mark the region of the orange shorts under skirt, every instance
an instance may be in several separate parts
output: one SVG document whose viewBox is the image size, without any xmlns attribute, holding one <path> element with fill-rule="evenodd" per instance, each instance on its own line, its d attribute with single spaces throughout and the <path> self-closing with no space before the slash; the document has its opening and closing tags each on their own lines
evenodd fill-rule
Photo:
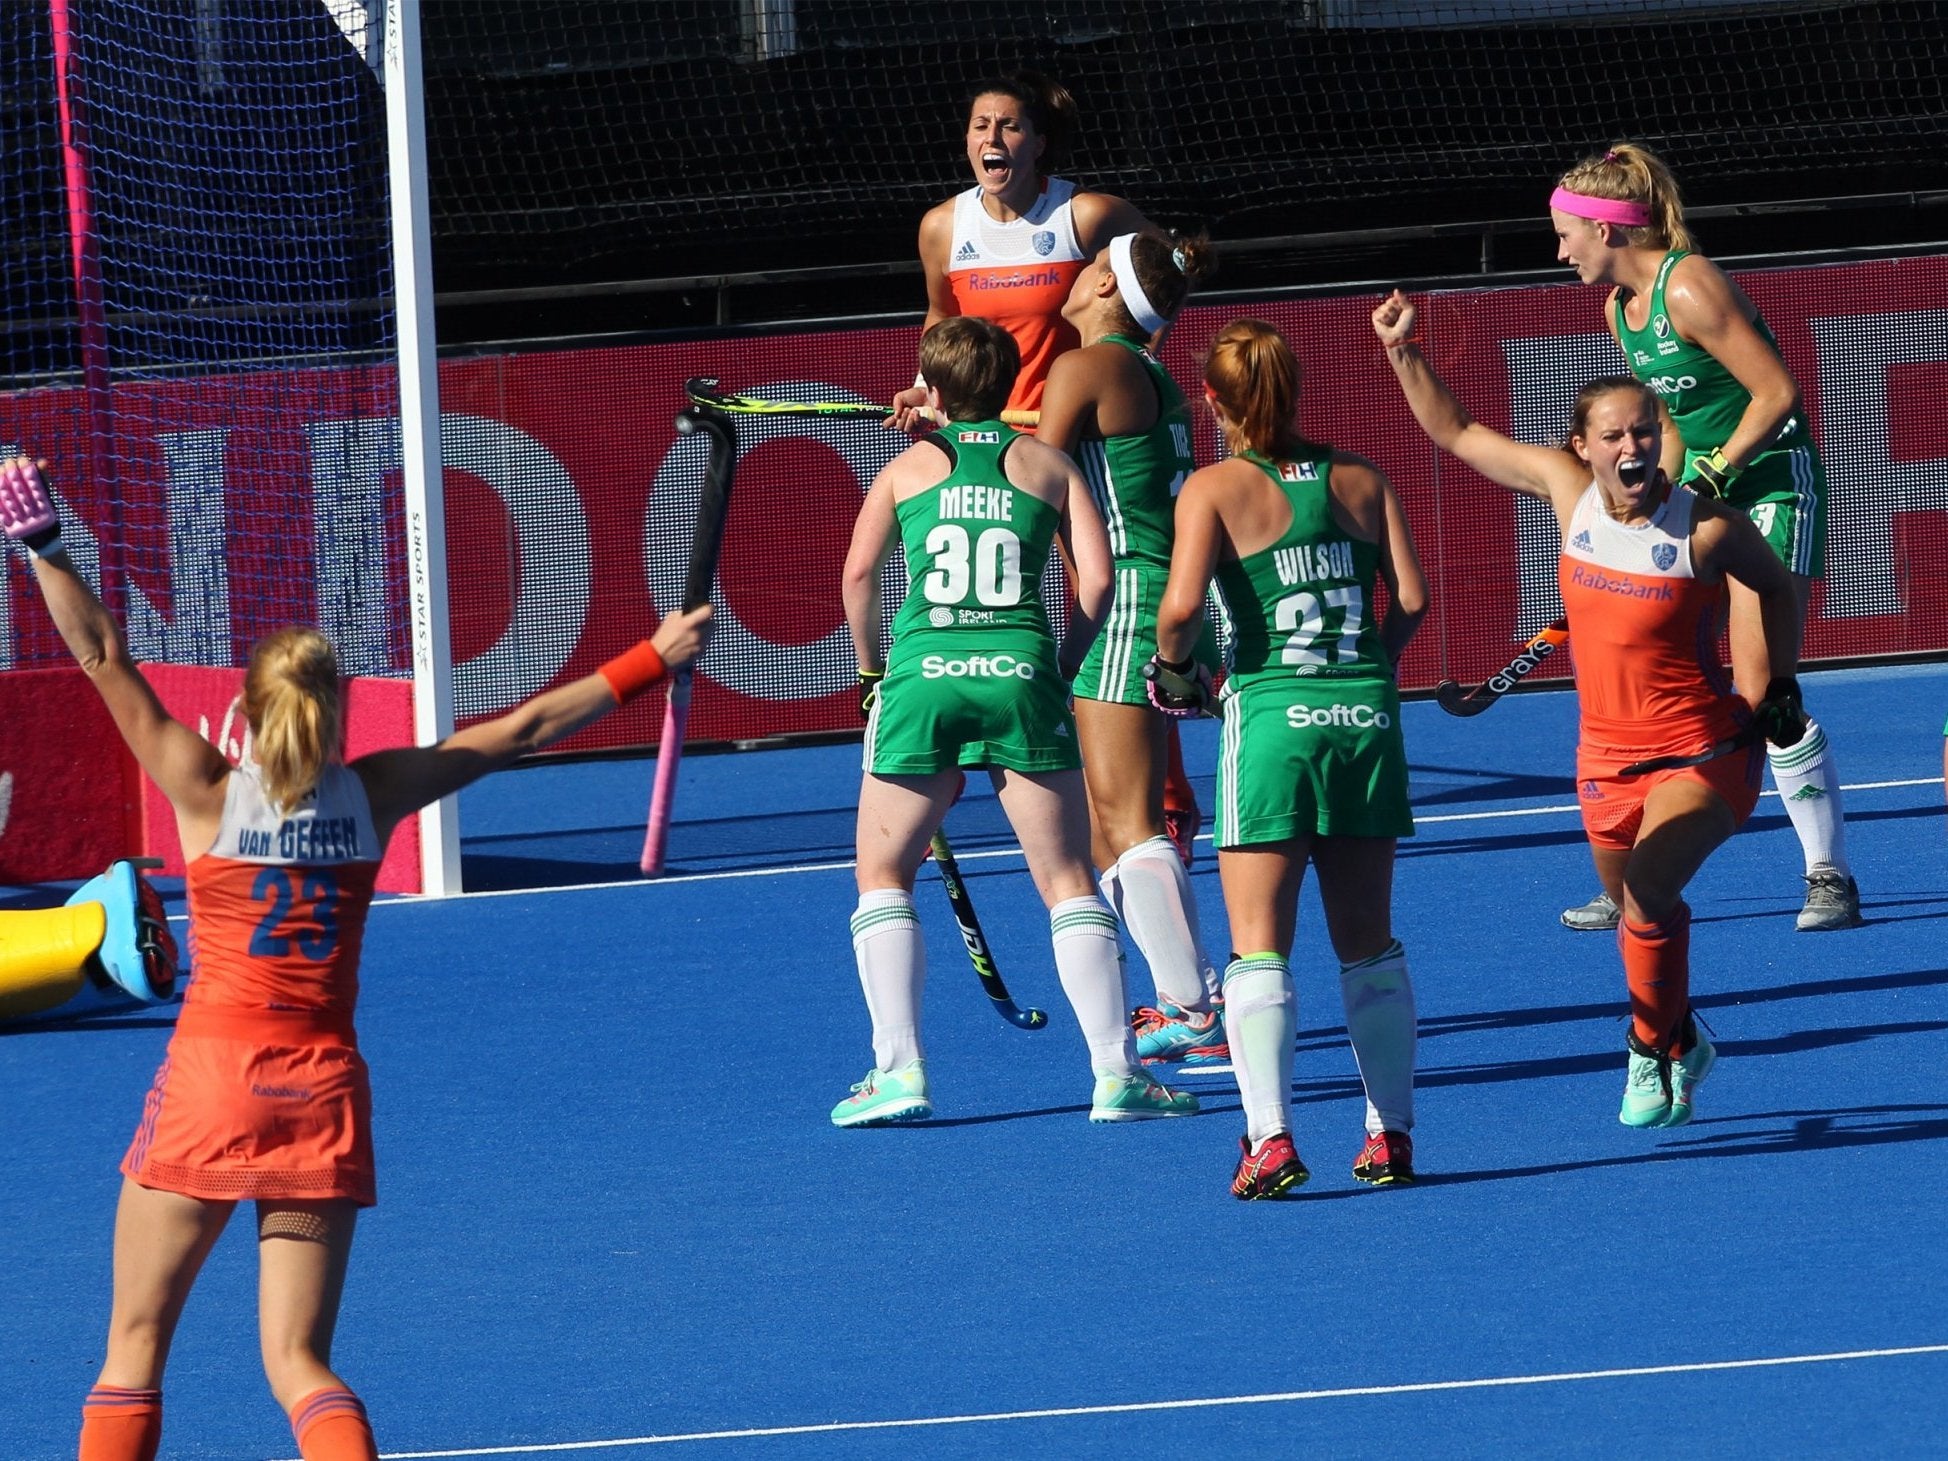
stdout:
<svg viewBox="0 0 1948 1461">
<path fill-rule="evenodd" d="M 365 1207 L 376 1203 L 369 1076 L 347 1021 L 268 1011 L 218 1011 L 187 1005 L 145 1101 L 143 1116 L 120 1171 L 140 1185 L 207 1200 L 347 1198 Z"/>
<path fill-rule="evenodd" d="M 1622 778 L 1614 774 L 1623 767 L 1660 752 L 1583 743 L 1577 751 L 1578 800 L 1587 836 L 1593 847 L 1625 851 L 1634 846 L 1642 821 L 1645 800 L 1652 789 L 1666 781 L 1692 781 L 1706 786 L 1717 793 L 1731 809 L 1740 827 L 1756 806 L 1764 768 L 1763 746 L 1756 745 L 1698 766 Z"/>
</svg>

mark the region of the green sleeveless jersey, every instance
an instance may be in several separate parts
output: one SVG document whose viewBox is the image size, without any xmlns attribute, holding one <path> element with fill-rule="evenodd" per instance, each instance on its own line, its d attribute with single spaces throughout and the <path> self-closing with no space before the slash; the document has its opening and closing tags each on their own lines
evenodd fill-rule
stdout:
<svg viewBox="0 0 1948 1461">
<path fill-rule="evenodd" d="M 1296 459 L 1273 460 L 1252 451 L 1244 454 L 1288 498 L 1294 515 L 1290 528 L 1273 546 L 1240 560 L 1218 562 L 1215 578 L 1227 630 L 1227 696 L 1254 685 L 1290 682 L 1296 677 L 1344 680 L 1391 681 L 1392 669 L 1381 643 L 1372 607 L 1379 560 L 1379 545 L 1348 536 L 1333 519 L 1329 484 L 1330 452 L 1318 449 Z"/>
<path fill-rule="evenodd" d="M 1118 563 L 1142 561 L 1168 569 L 1174 533 L 1174 505 L 1177 492 L 1195 466 L 1190 415 L 1185 399 L 1168 373 L 1139 342 L 1113 335 L 1106 340 L 1137 355 L 1158 394 L 1158 420 L 1145 432 L 1079 441 L 1075 459 L 1105 520 L 1113 556 Z"/>
<path fill-rule="evenodd" d="M 951 423 L 929 438 L 946 452 L 950 469 L 937 485 L 896 504 L 895 511 L 910 576 L 909 591 L 893 623 L 893 640 L 942 632 L 1015 630 L 1010 644 L 1019 644 L 1019 633 L 1053 639 L 1040 592 L 1041 578 L 1060 519 L 1057 509 L 1010 484 L 1003 470 L 1004 456 L 1021 434 L 997 421 Z"/>
<path fill-rule="evenodd" d="M 1731 437 L 1753 397 L 1728 369 L 1700 345 L 1680 339 L 1669 317 L 1665 301 L 1666 282 L 1677 263 L 1689 255 L 1686 250 L 1672 250 L 1663 260 L 1651 290 L 1646 325 L 1634 330 L 1625 322 L 1623 300 L 1616 300 L 1615 319 L 1618 337 L 1634 375 L 1653 390 L 1667 409 L 1689 456 L 1705 455 L 1725 444 Z M 1795 410 L 1775 439 L 1748 464 L 1747 471 L 1772 457 L 1812 446 L 1812 437 L 1803 413 Z M 1769 346 L 1778 354 L 1776 339 L 1761 316 L 1753 324 Z"/>
</svg>

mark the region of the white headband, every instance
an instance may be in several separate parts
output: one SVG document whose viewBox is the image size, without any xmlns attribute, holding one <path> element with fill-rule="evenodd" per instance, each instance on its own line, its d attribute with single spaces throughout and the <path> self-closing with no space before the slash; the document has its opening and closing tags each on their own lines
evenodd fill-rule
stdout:
<svg viewBox="0 0 1948 1461">
<path fill-rule="evenodd" d="M 1131 253 L 1135 232 L 1114 237 L 1109 246 L 1111 270 L 1123 300 L 1136 324 L 1147 334 L 1153 334 L 1167 322 L 1148 298 L 1134 268 Z"/>
</svg>

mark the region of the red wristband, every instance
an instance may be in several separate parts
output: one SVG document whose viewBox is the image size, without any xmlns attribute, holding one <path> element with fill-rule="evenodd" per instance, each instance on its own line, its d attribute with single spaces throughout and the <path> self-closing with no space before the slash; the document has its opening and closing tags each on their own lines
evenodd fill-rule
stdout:
<svg viewBox="0 0 1948 1461">
<path fill-rule="evenodd" d="M 665 661 L 649 640 L 644 639 L 631 649 L 601 665 L 597 671 L 608 683 L 618 705 L 624 704 L 663 678 L 666 673 Z"/>
</svg>

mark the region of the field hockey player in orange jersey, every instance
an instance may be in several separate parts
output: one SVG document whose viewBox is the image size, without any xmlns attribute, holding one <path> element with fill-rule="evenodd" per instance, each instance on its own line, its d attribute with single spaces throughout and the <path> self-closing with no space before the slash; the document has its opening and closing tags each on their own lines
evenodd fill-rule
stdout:
<svg viewBox="0 0 1948 1461">
<path fill-rule="evenodd" d="M 106 1358 L 83 1408 L 80 1461 L 153 1461 L 161 1438 L 163 1369 L 190 1287 L 240 1200 L 255 1199 L 259 1245 L 259 1322 L 266 1375 L 306 1461 L 369 1461 L 378 1454 L 361 1401 L 330 1366 L 331 1343 L 358 1211 L 376 1201 L 368 1076 L 353 1026 L 361 945 L 379 863 L 391 831 L 420 808 L 596 720 L 701 651 L 709 608 L 667 618 L 650 638 L 591 674 L 432 746 L 399 748 L 342 761 L 340 683 L 333 645 L 314 629 L 282 629 L 254 647 L 241 700 L 250 735 L 241 766 L 168 714 L 129 656 L 117 625 L 61 549 L 58 513 L 35 461 L 17 456 L 0 464 L 0 530 L 29 548 L 53 624 L 96 688 L 135 760 L 172 803 L 186 863 L 193 978 L 126 1158 L 114 1238 L 114 1286 Z"/>
<path fill-rule="evenodd" d="M 928 211 L 920 224 L 919 247 L 929 302 L 921 333 L 942 319 L 964 315 L 994 320 L 1016 337 L 1022 365 L 1006 406 L 1011 410 L 1039 410 L 1055 359 L 1080 345 L 1080 335 L 1063 313 L 1076 278 L 1118 235 L 1161 232 L 1130 202 L 1054 175 L 1079 125 L 1078 105 L 1066 88 L 1037 72 L 1025 71 L 984 84 L 969 98 L 964 149 L 973 177 L 972 186 Z M 1164 813 L 1167 832 L 1188 867 L 1202 816 L 1183 765 L 1179 733 L 1174 725 L 1167 729 Z M 917 382 L 894 398 L 892 424 L 909 431 L 926 431 L 924 386 Z"/>
<path fill-rule="evenodd" d="M 1580 808 L 1599 880 L 1621 910 L 1619 941 L 1631 1008 L 1627 1079 L 1619 1120 L 1632 1127 L 1677 1126 L 1692 1118 L 1694 1091 L 1715 1063 L 1715 1047 L 1693 1017 L 1690 1000 L 1690 912 L 1683 891 L 1711 852 L 1743 824 L 1756 803 L 1764 757 L 1749 724 L 1777 746 L 1791 746 L 1806 733 L 1796 680 L 1798 608 L 1791 576 L 1744 513 L 1675 483 L 1661 466 L 1663 429 L 1656 394 L 1629 376 L 1599 379 L 1582 389 L 1563 449 L 1518 443 L 1472 420 L 1436 375 L 1412 339 L 1416 307 L 1397 290 L 1373 314 L 1373 325 L 1418 422 L 1434 442 L 1489 479 L 1550 503 L 1561 526 L 1559 582 L 1574 646 L 1580 721 L 1576 771 Z M 1716 662 L 1715 645 L 1725 616 L 1728 580 L 1740 584 L 1754 599 L 1761 628 L 1763 695 L 1738 695 Z M 1631 775 L 1634 764 L 1663 757 L 1695 763 Z"/>
</svg>

